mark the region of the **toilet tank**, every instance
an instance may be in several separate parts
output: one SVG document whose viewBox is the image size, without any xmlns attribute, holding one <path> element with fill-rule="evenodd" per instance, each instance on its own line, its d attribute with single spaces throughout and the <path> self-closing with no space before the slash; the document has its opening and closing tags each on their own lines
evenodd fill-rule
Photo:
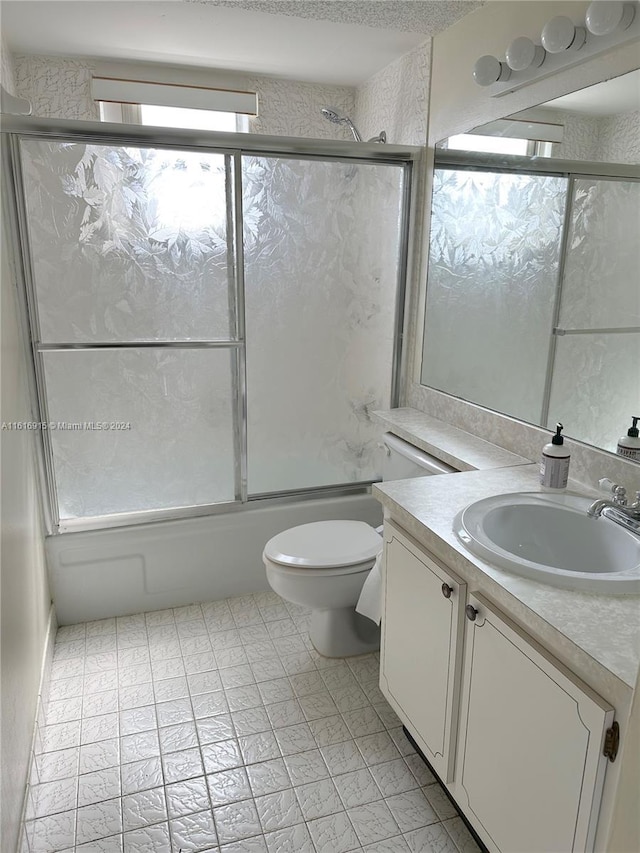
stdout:
<svg viewBox="0 0 640 853">
<path fill-rule="evenodd" d="M 400 438 L 390 433 L 385 433 L 382 438 L 383 443 L 382 476 L 383 481 L 405 479 L 430 475 L 455 472 L 456 469 L 437 459 Z"/>
</svg>

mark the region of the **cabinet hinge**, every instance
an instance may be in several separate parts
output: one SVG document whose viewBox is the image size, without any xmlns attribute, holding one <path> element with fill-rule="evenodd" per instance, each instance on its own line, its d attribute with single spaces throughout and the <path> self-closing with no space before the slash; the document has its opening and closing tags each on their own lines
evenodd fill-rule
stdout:
<svg viewBox="0 0 640 853">
<path fill-rule="evenodd" d="M 604 756 L 608 757 L 611 762 L 615 761 L 617 755 L 619 744 L 620 736 L 618 723 L 614 721 L 611 727 L 606 730 L 603 751 Z"/>
</svg>

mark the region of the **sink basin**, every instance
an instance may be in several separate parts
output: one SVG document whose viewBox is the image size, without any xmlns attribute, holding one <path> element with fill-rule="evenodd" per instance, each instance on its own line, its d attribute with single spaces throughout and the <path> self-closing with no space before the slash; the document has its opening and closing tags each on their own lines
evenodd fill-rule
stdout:
<svg viewBox="0 0 640 853">
<path fill-rule="evenodd" d="M 522 576 L 564 588 L 609 594 L 640 594 L 640 537 L 609 519 L 587 517 L 586 510 L 593 500 L 578 495 L 562 493 L 558 495 L 533 492 L 506 494 L 480 500 L 466 507 L 455 519 L 454 530 L 459 539 L 468 550 L 487 561 Z"/>
</svg>

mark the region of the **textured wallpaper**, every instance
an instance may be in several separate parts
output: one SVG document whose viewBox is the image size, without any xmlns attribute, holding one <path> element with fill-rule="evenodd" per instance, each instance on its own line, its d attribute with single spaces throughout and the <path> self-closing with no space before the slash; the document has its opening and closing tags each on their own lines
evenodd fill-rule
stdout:
<svg viewBox="0 0 640 853">
<path fill-rule="evenodd" d="M 547 111 L 553 121 L 560 121 L 564 126 L 564 138 L 562 143 L 553 145 L 553 157 L 556 158 L 627 164 L 640 164 L 640 111 L 631 112 L 616 116 L 599 117 L 588 117 L 572 112 Z"/>
<path fill-rule="evenodd" d="M 251 132 L 263 134 L 332 139 L 351 139 L 351 133 L 342 125 L 333 124 L 321 116 L 320 109 L 325 106 L 335 107 L 338 111 L 352 116 L 354 111 L 355 92 L 351 87 L 331 86 L 264 77 L 251 77 L 247 79 L 248 86 L 257 91 L 259 100 L 259 116 L 250 121 Z"/>
<path fill-rule="evenodd" d="M 350 87 L 307 83 L 257 75 L 247 75 L 242 78 L 243 85 L 258 92 L 260 115 L 250 121 L 251 132 L 263 134 L 349 140 L 352 136 L 346 127 L 333 124 L 322 117 L 320 111 L 323 106 L 330 106 L 353 118 L 365 139 L 377 135 L 380 130 L 385 129 L 390 143 L 423 145 L 426 137 L 430 53 L 431 43 L 428 39 L 423 45 L 388 66 L 356 90 Z M 17 94 L 32 101 L 34 115 L 69 119 L 94 120 L 98 119 L 98 110 L 91 97 L 90 83 L 97 64 L 89 60 L 43 56 L 22 55 L 14 57 Z"/>
<path fill-rule="evenodd" d="M 593 161 L 597 159 L 599 131 L 599 123 L 598 119 L 567 111 L 553 111 L 553 121 L 564 125 L 563 142 L 552 145 L 552 157 L 561 159 Z"/>
<path fill-rule="evenodd" d="M 355 109 L 355 122 L 364 138 L 371 138 L 385 129 L 389 143 L 396 144 L 425 145 L 426 140 L 431 42 L 430 38 L 417 48 L 384 68 L 356 90 Z"/>
<path fill-rule="evenodd" d="M 260 115 L 250 123 L 253 133 L 335 139 L 349 139 L 350 135 L 344 127 L 332 124 L 323 118 L 320 112 L 321 106 L 330 105 L 351 115 L 354 109 L 354 90 L 349 87 L 326 86 L 259 76 L 247 76 L 243 80 L 247 87 L 258 91 Z M 97 107 L 91 97 L 91 78 L 96 66 L 89 60 L 73 59 L 45 56 L 16 56 L 15 61 L 17 94 L 31 100 L 35 116 L 85 120 L 95 120 L 99 117 Z"/>
<path fill-rule="evenodd" d="M 16 94 L 14 61 L 11 53 L 8 49 L 3 38 L 0 44 L 0 80 L 6 91 L 12 94 Z"/>
<path fill-rule="evenodd" d="M 603 161 L 637 165 L 640 164 L 640 110 L 600 120 L 599 146 L 597 159 Z"/>
<path fill-rule="evenodd" d="M 64 119 L 95 120 L 99 118 L 98 109 L 91 97 L 90 87 L 93 64 L 85 60 L 75 60 L 57 57 L 25 55 L 16 55 L 15 60 L 16 86 L 18 95 L 32 101 L 33 115 L 43 117 L 52 117 Z"/>
</svg>

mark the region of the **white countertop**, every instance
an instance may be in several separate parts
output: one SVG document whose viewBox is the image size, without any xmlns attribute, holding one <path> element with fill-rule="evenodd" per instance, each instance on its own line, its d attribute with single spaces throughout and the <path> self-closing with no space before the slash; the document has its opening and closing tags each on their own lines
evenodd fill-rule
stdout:
<svg viewBox="0 0 640 853">
<path fill-rule="evenodd" d="M 469 590 L 483 593 L 526 629 L 572 670 L 613 702 L 618 698 L 628 701 L 640 668 L 640 596 L 616 596 L 577 592 L 554 587 L 518 576 L 484 561 L 467 550 L 453 533 L 453 521 L 458 512 L 475 500 L 510 492 L 539 491 L 539 465 L 412 408 L 399 409 L 375 412 L 373 416 L 383 427 L 439 459 L 459 469 L 461 473 L 374 484 L 372 493 L 383 505 L 387 513 L 428 550 L 467 582 Z M 568 488 L 582 494 L 597 494 L 570 480 Z"/>
<path fill-rule="evenodd" d="M 640 596 L 613 596 L 570 591 L 523 578 L 489 564 L 465 549 L 453 532 L 453 521 L 457 513 L 472 502 L 503 493 L 540 490 L 537 465 L 531 464 L 508 468 L 465 472 L 374 484 L 373 493 L 393 519 L 437 558 L 467 581 L 469 592 L 480 591 L 526 629 L 573 671 L 611 700 L 628 694 L 628 688 L 634 689 L 640 664 Z"/>
</svg>

